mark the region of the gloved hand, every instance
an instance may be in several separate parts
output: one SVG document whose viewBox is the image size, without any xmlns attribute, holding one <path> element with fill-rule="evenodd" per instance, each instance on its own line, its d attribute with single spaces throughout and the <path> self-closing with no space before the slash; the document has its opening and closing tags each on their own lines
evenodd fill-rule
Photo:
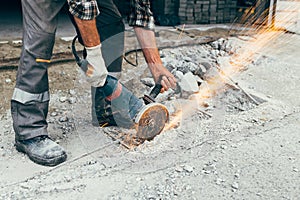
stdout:
<svg viewBox="0 0 300 200">
<path fill-rule="evenodd" d="M 87 55 L 86 60 L 89 62 L 87 70 L 85 73 L 87 80 L 93 87 L 102 87 L 105 83 L 108 73 L 105 63 L 102 56 L 101 47 L 101 43 L 100 45 L 92 47 L 86 47 L 86 51 Z"/>
</svg>

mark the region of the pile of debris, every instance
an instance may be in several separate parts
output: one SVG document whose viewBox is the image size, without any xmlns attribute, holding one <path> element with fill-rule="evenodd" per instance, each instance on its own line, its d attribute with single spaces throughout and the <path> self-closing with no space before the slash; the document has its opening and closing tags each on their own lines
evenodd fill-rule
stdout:
<svg viewBox="0 0 300 200">
<path fill-rule="evenodd" d="M 253 95 L 249 94 L 244 90 L 228 76 L 222 72 L 224 65 L 228 65 L 230 58 L 237 53 L 239 47 L 235 44 L 231 44 L 232 40 L 221 38 L 216 41 L 199 45 L 192 45 L 161 50 L 160 54 L 164 64 L 170 72 L 174 74 L 178 81 L 177 88 L 158 95 L 156 101 L 166 105 L 170 113 L 170 117 L 174 117 L 182 107 L 176 105 L 178 100 L 191 100 L 195 98 L 201 98 L 200 91 L 206 91 L 205 101 L 201 101 L 195 114 L 198 114 L 200 118 L 204 119 L 212 116 L 217 103 L 225 107 L 227 112 L 235 113 L 250 110 L 264 101 L 258 98 Z M 57 129 L 62 129 L 63 136 L 75 130 L 75 122 L 64 108 L 57 107 L 54 111 L 50 112 L 49 123 L 53 123 Z M 138 139 L 134 137 L 134 130 L 115 130 L 112 128 L 108 128 L 103 131 L 115 140 L 119 141 L 124 147 L 131 148 L 137 146 L 141 143 Z M 146 78 L 140 78 L 141 82 L 136 81 L 136 75 L 129 80 L 130 84 L 129 90 L 136 92 L 137 88 L 141 90 L 146 88 L 146 91 L 150 91 L 155 84 L 150 74 L 145 77 L 143 72 L 135 70 L 138 76 Z M 73 90 L 67 94 L 58 96 L 61 105 L 67 104 L 66 108 L 76 104 L 76 99 Z M 131 73 L 125 72 L 125 76 Z"/>
<path fill-rule="evenodd" d="M 221 38 L 215 41 L 201 45 L 192 45 L 161 50 L 160 54 L 164 64 L 172 74 L 174 74 L 178 81 L 177 88 L 173 90 L 169 90 L 159 95 L 155 100 L 166 105 L 169 111 L 171 119 L 176 117 L 184 107 L 188 107 L 189 101 L 197 100 L 197 109 L 189 108 L 191 115 L 197 114 L 202 119 L 204 119 L 212 117 L 217 104 L 222 106 L 226 112 L 235 113 L 249 110 L 254 108 L 265 101 L 257 97 L 248 93 L 235 82 L 229 75 L 224 74 L 223 69 L 230 66 L 230 58 L 239 51 L 236 44 L 230 43 L 228 39 Z M 105 132 L 115 140 L 119 140 L 121 144 L 129 149 L 142 143 L 132 136 L 133 134 L 125 130 L 115 130 L 107 129 Z M 141 79 L 142 84 L 149 92 L 155 84 L 150 73 L 149 76 Z M 135 84 L 131 84 L 130 89 L 142 88 Z M 181 125 L 175 123 L 168 128 L 175 128 Z M 178 101 L 181 105 L 178 106 Z M 203 90 L 205 94 L 203 95 Z"/>
<path fill-rule="evenodd" d="M 183 47 L 172 49 L 168 49 L 161 51 L 161 56 L 165 66 L 175 75 L 178 81 L 178 87 L 173 91 L 160 95 L 159 101 L 164 101 L 177 98 L 188 99 L 193 97 L 193 95 L 206 88 L 210 90 L 207 95 L 220 99 L 222 98 L 226 105 L 236 110 L 243 111 L 248 110 L 261 103 L 263 100 L 249 94 L 239 86 L 236 82 L 231 79 L 229 75 L 224 74 L 222 70 L 230 65 L 230 58 L 236 53 L 239 48 L 236 44 L 230 43 L 228 39 L 221 38 L 216 41 L 201 45 Z M 154 85 L 154 82 L 151 83 L 151 78 L 145 78 L 140 81 L 150 88 Z"/>
</svg>

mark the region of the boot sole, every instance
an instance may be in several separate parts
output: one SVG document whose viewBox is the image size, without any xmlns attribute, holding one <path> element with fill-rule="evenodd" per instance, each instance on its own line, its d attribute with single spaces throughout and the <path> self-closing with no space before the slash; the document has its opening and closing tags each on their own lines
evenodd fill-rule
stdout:
<svg viewBox="0 0 300 200">
<path fill-rule="evenodd" d="M 65 161 L 67 157 L 67 155 L 65 152 L 63 155 L 49 159 L 45 159 L 38 156 L 32 155 L 34 154 L 29 153 L 23 145 L 16 143 L 15 142 L 16 150 L 25 154 L 29 157 L 29 159 L 38 164 L 46 166 L 55 166 Z"/>
</svg>

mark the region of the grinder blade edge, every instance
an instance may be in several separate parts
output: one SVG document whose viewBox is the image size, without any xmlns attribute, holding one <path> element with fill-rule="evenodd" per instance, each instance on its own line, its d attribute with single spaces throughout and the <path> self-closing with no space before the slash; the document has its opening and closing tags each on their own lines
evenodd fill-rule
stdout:
<svg viewBox="0 0 300 200">
<path fill-rule="evenodd" d="M 151 103 L 149 104 L 144 106 L 137 114 L 135 118 L 135 122 L 137 133 L 137 137 L 142 140 L 150 140 L 154 138 L 157 135 L 161 133 L 169 119 L 169 113 L 167 107 L 159 103 Z"/>
</svg>

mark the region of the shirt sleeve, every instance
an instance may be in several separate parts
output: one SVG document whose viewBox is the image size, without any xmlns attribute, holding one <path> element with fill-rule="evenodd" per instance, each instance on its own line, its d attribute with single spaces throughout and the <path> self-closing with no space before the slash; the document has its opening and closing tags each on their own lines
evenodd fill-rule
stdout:
<svg viewBox="0 0 300 200">
<path fill-rule="evenodd" d="M 99 11 L 96 0 L 68 0 L 69 8 L 70 13 L 80 19 L 85 20 L 91 20 L 95 18 L 99 13 Z"/>
<path fill-rule="evenodd" d="M 153 15 L 150 9 L 150 0 L 131 0 L 131 12 L 128 19 L 128 24 L 131 26 L 137 26 L 142 27 L 153 30 L 155 28 Z"/>
</svg>

